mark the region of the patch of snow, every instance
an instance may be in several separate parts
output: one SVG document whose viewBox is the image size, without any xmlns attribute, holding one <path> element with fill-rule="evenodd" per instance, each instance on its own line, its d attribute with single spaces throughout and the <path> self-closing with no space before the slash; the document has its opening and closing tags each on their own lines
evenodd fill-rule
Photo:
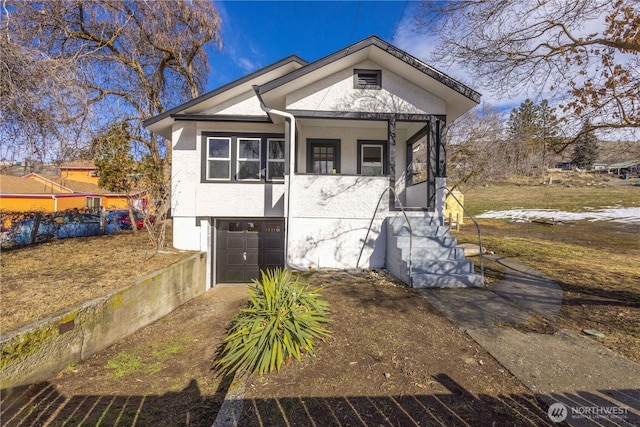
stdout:
<svg viewBox="0 0 640 427">
<path fill-rule="evenodd" d="M 627 208 L 605 208 L 593 210 L 586 212 L 569 212 L 547 209 L 518 209 L 499 211 L 488 211 L 476 216 L 478 218 L 512 219 L 519 221 L 530 221 L 534 219 L 543 219 L 559 221 L 574 221 L 578 220 L 601 221 L 609 221 L 625 223 L 635 223 L 640 224 L 640 207 L 629 207 Z"/>
</svg>

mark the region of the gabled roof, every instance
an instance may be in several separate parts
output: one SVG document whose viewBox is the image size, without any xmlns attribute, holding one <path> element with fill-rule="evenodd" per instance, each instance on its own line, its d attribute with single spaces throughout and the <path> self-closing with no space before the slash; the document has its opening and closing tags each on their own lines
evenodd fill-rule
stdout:
<svg viewBox="0 0 640 427">
<path fill-rule="evenodd" d="M 165 121 L 175 115 L 183 113 L 188 113 L 190 108 L 201 104 L 211 99 L 236 89 L 240 89 L 239 93 L 246 91 L 252 91 L 252 86 L 255 84 L 255 80 L 270 73 L 281 70 L 281 74 L 290 72 L 309 63 L 296 55 L 291 55 L 268 66 L 253 72 L 241 78 L 224 85 L 216 89 L 175 107 L 147 120 L 143 121 L 144 126 L 155 132 L 158 126 L 153 126 L 159 123 Z M 165 137 L 171 136 L 156 132 Z"/>
<path fill-rule="evenodd" d="M 480 102 L 481 95 L 477 92 L 458 81 L 430 66 L 420 60 L 373 35 L 352 45 L 309 64 L 284 76 L 275 79 L 260 86 L 258 90 L 266 105 L 276 108 L 284 108 L 285 96 L 311 82 L 319 80 L 338 71 L 366 60 L 371 60 L 447 102 L 447 120 L 453 120 Z"/>
<path fill-rule="evenodd" d="M 256 85 L 260 96 L 271 108 L 285 108 L 285 99 L 288 93 L 343 69 L 366 60 L 371 60 L 431 93 L 445 102 L 448 120 L 453 120 L 480 102 L 481 95 L 467 86 L 375 36 L 371 36 L 365 39 L 316 61 L 309 63 L 293 55 L 208 93 L 173 108 L 143 122 L 148 129 L 168 139 L 171 137 L 171 126 L 175 119 L 186 120 L 203 120 L 210 117 L 201 113 L 221 101 L 227 101 L 250 90 Z M 245 118 L 217 116 L 220 120 L 234 121 L 254 121 L 267 118 L 266 114 L 260 118 L 248 116 Z"/>
<path fill-rule="evenodd" d="M 456 91 L 479 104 L 481 95 L 477 92 L 407 53 L 373 35 L 365 39 L 352 45 L 309 64 L 293 72 L 262 85 L 259 90 L 260 94 L 262 95 L 283 85 L 347 56 L 352 55 L 371 46 L 374 46 L 386 52 L 450 88 Z"/>
</svg>

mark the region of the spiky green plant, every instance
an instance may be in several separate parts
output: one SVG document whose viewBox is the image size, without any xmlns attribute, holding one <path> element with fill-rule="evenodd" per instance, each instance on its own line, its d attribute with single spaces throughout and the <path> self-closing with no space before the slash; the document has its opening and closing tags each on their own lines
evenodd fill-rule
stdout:
<svg viewBox="0 0 640 427">
<path fill-rule="evenodd" d="M 325 340 L 331 333 L 322 326 L 328 322 L 328 303 L 320 299 L 318 289 L 312 290 L 294 279 L 290 271 L 283 269 L 261 271 L 261 281 L 254 280 L 254 286 L 249 289 L 250 299 L 246 306 L 234 317 L 232 326 L 224 340 L 221 355 L 217 364 L 227 374 L 240 370 L 262 373 L 280 370 L 283 362 L 294 358 L 299 361 L 303 351 L 312 354 L 315 339 Z"/>
</svg>

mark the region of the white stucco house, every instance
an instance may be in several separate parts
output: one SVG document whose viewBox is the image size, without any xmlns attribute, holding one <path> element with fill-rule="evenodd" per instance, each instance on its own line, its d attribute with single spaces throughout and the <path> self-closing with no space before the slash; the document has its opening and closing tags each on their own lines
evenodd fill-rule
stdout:
<svg viewBox="0 0 640 427">
<path fill-rule="evenodd" d="M 467 261 L 443 221 L 446 154 L 442 140 L 444 126 L 479 103 L 480 94 L 375 36 L 370 37 L 312 63 L 293 55 L 145 121 L 145 127 L 169 141 L 172 152 L 172 193 L 173 245 L 178 249 L 206 251 L 208 255 L 208 286 L 223 283 L 250 282 L 262 269 L 283 266 L 294 269 L 325 268 L 387 268 L 393 275 L 414 286 L 481 286 L 483 278 L 473 273 L 473 264 Z"/>
</svg>

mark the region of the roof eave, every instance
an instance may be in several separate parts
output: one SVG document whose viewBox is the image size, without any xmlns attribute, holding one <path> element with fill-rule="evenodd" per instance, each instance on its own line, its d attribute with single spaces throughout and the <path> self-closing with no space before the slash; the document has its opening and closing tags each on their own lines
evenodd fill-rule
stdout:
<svg viewBox="0 0 640 427">
<path fill-rule="evenodd" d="M 220 87 L 188 101 L 142 122 L 143 126 L 155 133 L 159 134 L 166 138 L 166 136 L 154 130 L 160 128 L 160 126 L 152 126 L 160 122 L 164 122 L 164 127 L 174 123 L 165 119 L 171 119 L 171 116 L 177 114 L 206 100 L 229 90 L 233 88 L 248 82 L 261 75 L 277 69 L 290 63 L 295 62 L 304 67 L 309 62 L 295 55 L 291 55 L 268 66 L 258 70 Z"/>
</svg>

